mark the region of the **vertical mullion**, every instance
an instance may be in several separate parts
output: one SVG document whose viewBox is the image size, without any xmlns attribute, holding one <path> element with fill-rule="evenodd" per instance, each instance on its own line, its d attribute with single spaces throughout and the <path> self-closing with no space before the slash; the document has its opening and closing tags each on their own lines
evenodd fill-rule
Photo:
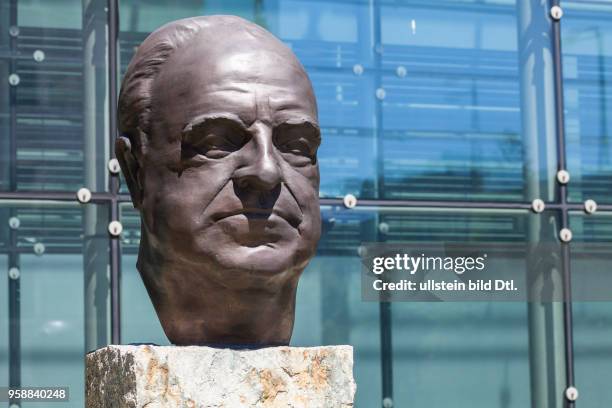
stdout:
<svg viewBox="0 0 612 408">
<path fill-rule="evenodd" d="M 566 145 L 564 121 L 564 109 L 562 63 L 561 38 L 561 20 L 553 19 L 552 29 L 553 33 L 554 68 L 555 108 L 557 145 L 558 170 L 566 170 Z M 570 257 L 570 250 L 569 243 L 561 242 L 563 277 L 563 293 L 564 299 L 563 308 L 565 344 L 566 375 L 567 387 L 575 385 L 574 373 L 573 334 Z M 566 184 L 559 184 L 559 200 L 561 204 L 561 215 L 560 220 L 561 228 L 569 228 L 569 219 L 567 201 L 567 188 Z M 552 0 L 551 6 L 559 6 L 559 0 Z M 567 407 L 575 407 L 575 402 L 567 401 Z"/>
<path fill-rule="evenodd" d="M 14 279 L 7 277 L 9 294 L 8 304 L 9 318 L 9 386 L 13 388 L 20 388 L 21 384 L 21 323 L 20 292 L 20 278 Z M 9 86 L 9 156 L 10 160 L 9 191 L 17 191 L 17 86 Z M 19 255 L 16 250 L 17 244 L 17 231 L 11 227 L 9 231 L 9 247 L 8 268 L 19 268 Z M 10 74 L 17 73 L 17 36 L 10 36 L 10 51 L 12 58 L 10 58 L 9 69 Z M 10 0 L 10 9 L 9 26 L 16 27 L 18 23 L 17 14 L 17 0 Z M 9 217 L 15 216 L 16 212 L 12 208 L 9 212 Z M 11 402 L 18 402 L 18 400 L 11 400 Z"/>
<path fill-rule="evenodd" d="M 114 144 L 116 136 L 117 122 L 116 110 L 117 96 L 117 49 L 118 27 L 118 0 L 108 0 L 108 59 L 109 81 L 108 85 L 109 93 L 109 156 L 114 158 Z M 111 236 L 110 241 L 110 282 L 111 314 L 111 343 L 120 345 L 121 337 L 120 282 L 121 275 L 120 266 L 120 248 L 118 236 Z M 110 205 L 110 221 L 118 220 L 119 210 L 117 196 L 119 188 L 119 179 L 117 174 L 111 174 L 109 181 L 109 190 L 112 197 Z"/>
<path fill-rule="evenodd" d="M 387 400 L 393 401 L 393 372 L 392 349 L 392 327 L 391 302 L 380 302 L 379 306 L 381 357 L 382 391 L 382 396 L 381 405 L 384 406 Z M 383 50 L 381 28 L 381 13 L 379 0 L 372 0 L 372 16 L 374 71 L 374 89 L 376 93 L 382 88 L 382 56 Z M 375 106 L 375 143 L 377 155 L 377 175 L 376 198 L 380 199 L 384 190 L 384 162 L 382 159 L 384 130 L 383 129 L 383 98 L 376 95 L 372 95 L 369 97 L 376 97 Z M 378 227 L 374 224 L 375 233 L 379 239 L 377 241 L 381 238 L 378 234 Z M 378 217 L 376 217 L 377 223 L 378 225 Z"/>
</svg>

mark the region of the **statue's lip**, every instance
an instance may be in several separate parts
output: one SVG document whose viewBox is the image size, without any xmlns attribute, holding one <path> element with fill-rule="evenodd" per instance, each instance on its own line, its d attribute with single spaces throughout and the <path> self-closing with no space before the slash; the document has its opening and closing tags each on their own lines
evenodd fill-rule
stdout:
<svg viewBox="0 0 612 408">
<path fill-rule="evenodd" d="M 230 217 L 238 215 L 245 215 L 249 219 L 264 220 L 268 218 L 272 215 L 277 215 L 287 221 L 292 226 L 297 228 L 301 221 L 301 217 L 292 216 L 281 210 L 275 209 L 251 208 L 244 208 L 240 209 L 217 212 L 212 218 L 217 221 Z"/>
<path fill-rule="evenodd" d="M 272 214 L 272 209 L 250 209 L 240 209 L 224 211 L 221 211 L 214 215 L 213 219 L 217 220 L 243 214 L 250 218 L 250 217 L 257 218 L 266 218 Z"/>
</svg>

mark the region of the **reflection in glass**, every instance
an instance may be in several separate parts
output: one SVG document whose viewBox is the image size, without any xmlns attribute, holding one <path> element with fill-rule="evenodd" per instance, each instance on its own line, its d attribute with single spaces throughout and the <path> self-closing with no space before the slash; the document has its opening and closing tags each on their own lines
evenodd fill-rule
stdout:
<svg viewBox="0 0 612 408">
<path fill-rule="evenodd" d="M 96 348 L 107 343 L 86 344 L 87 340 L 93 338 L 105 341 L 108 321 L 106 303 L 108 296 L 108 283 L 96 286 L 96 276 L 106 276 L 108 265 L 107 209 L 93 205 L 81 206 L 75 203 L 48 202 L 0 203 L 0 225 L 14 227 L 1 229 L 0 240 L 0 260 L 4 278 L 0 286 L 0 300 L 4 306 L 0 308 L 0 380 L 2 384 L 19 383 L 25 386 L 70 386 L 70 402 L 56 405 L 64 407 L 82 406 L 84 383 L 84 354 L 89 347 Z M 16 303 L 20 316 L 16 326 L 20 333 L 20 342 L 16 344 L 21 362 L 19 378 L 8 378 L 8 336 L 15 330 L 9 323 L 10 318 L 7 306 L 11 302 Z M 16 283 L 19 293 L 7 288 L 9 267 L 17 267 L 19 272 L 11 282 Z"/>
<path fill-rule="evenodd" d="M 592 198 L 598 202 L 612 202 L 612 197 L 609 193 L 612 182 L 612 127 L 610 123 L 612 115 L 612 27 L 609 22 L 612 15 L 612 7 L 609 3 L 597 1 L 570 1 L 564 3 L 564 7 L 571 11 L 564 16 L 562 27 L 564 90 L 565 101 L 568 166 L 571 175 L 570 196 L 571 201 L 582 201 Z"/>
<path fill-rule="evenodd" d="M 612 390 L 609 385 L 609 373 L 612 366 L 612 301 L 604 302 L 573 302 L 573 311 L 574 350 L 576 373 L 576 385 L 580 392 L 581 407 L 592 408 L 604 406 L 612 400 Z M 598 213 L 594 215 L 586 215 L 576 212 L 570 216 L 570 226 L 573 232 L 573 242 L 577 243 L 572 248 L 571 259 L 572 285 L 575 290 L 584 286 L 591 287 L 591 283 L 600 286 L 605 285 L 604 289 L 609 299 L 610 293 L 610 267 L 612 260 L 612 213 Z"/>
<path fill-rule="evenodd" d="M 494 13 L 490 7 L 473 6 L 461 12 L 434 2 L 413 2 L 408 5 L 386 6 L 357 3 L 291 1 L 242 3 L 194 2 L 167 8 L 167 1 L 154 0 L 146 10 L 135 0 L 122 2 L 121 60 L 123 73 L 136 47 L 150 31 L 175 18 L 212 12 L 235 13 L 264 25 L 293 49 L 309 72 L 318 100 L 323 139 L 319 154 L 322 197 L 340 197 L 350 193 L 362 198 L 437 200 L 484 200 L 529 201 L 535 198 L 552 199 L 551 176 L 556 169 L 553 120 L 554 116 L 552 94 L 544 84 L 552 78 L 549 37 L 550 24 L 544 7 L 534 8 L 533 13 L 521 13 L 525 2 L 497 5 Z M 538 42 L 520 40 L 524 37 L 538 35 Z M 380 35 L 380 44 L 373 42 Z"/>
<path fill-rule="evenodd" d="M 386 95 L 382 104 L 382 120 L 384 131 L 378 143 L 379 157 L 382 162 L 382 180 L 379 172 L 380 196 L 393 199 L 530 201 L 534 198 L 552 199 L 552 191 L 547 180 L 555 171 L 553 114 L 554 100 L 551 92 L 546 92 L 545 82 L 552 79 L 552 64 L 549 39 L 550 24 L 546 17 L 546 8 L 520 1 L 499 4 L 493 13 L 487 6 L 453 7 L 437 2 L 417 2 L 407 6 L 388 6 L 381 9 L 382 52 L 379 57 L 385 73 L 380 82 Z"/>
<path fill-rule="evenodd" d="M 11 58 L 2 58 L 0 68 L 0 190 L 23 191 L 55 190 L 74 191 L 83 186 L 99 191 L 104 189 L 106 176 L 105 159 L 108 155 L 107 128 L 105 115 L 106 103 L 106 17 L 103 0 L 88 1 L 68 0 L 54 3 L 53 7 L 42 7 L 39 1 L 2 2 L 0 22 L 0 46 Z M 11 86 L 6 79 L 12 73 L 15 80 Z M 17 21 L 11 21 L 12 10 L 16 13 Z M 9 37 L 9 27 L 13 27 L 13 37 Z"/>
<path fill-rule="evenodd" d="M 450 406 L 469 401 L 470 407 L 513 406 L 528 406 L 535 400 L 537 406 L 557 406 L 563 400 L 550 389 L 562 389 L 564 382 L 563 323 L 560 304 L 547 304 L 515 302 L 471 302 L 443 303 L 393 302 L 390 307 L 391 318 L 393 381 L 393 399 L 398 406 Z M 524 211 L 480 210 L 469 211 L 420 209 L 381 209 L 378 214 L 379 226 L 379 241 L 392 242 L 481 243 L 484 249 L 489 242 L 496 245 L 541 242 L 550 244 L 556 242 L 555 233 L 556 213 L 536 215 Z M 502 266 L 516 273 L 527 273 L 525 260 L 518 257 L 510 259 Z M 544 259 L 555 254 L 535 253 Z"/>
<path fill-rule="evenodd" d="M 64 403 L 57 405 L 68 407 L 84 405 L 82 391 L 84 387 L 84 350 L 83 277 L 83 259 L 81 253 L 74 254 L 45 254 L 41 256 L 31 254 L 21 255 L 21 381 L 23 385 L 35 387 L 56 386 L 69 386 L 71 391 L 69 403 Z"/>
</svg>

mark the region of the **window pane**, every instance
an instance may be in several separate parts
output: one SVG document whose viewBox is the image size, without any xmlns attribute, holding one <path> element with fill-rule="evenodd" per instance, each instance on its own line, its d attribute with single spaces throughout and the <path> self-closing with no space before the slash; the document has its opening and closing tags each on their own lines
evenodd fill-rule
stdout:
<svg viewBox="0 0 612 408">
<path fill-rule="evenodd" d="M 295 346 L 315 346 L 337 344 L 350 344 L 354 349 L 354 375 L 357 386 L 355 406 L 371 407 L 380 406 L 381 396 L 381 381 L 379 319 L 379 304 L 372 302 L 362 302 L 361 297 L 361 265 L 358 249 L 361 242 L 373 240 L 376 229 L 376 212 L 371 210 L 360 212 L 353 212 L 333 207 L 324 206 L 321 210 L 323 224 L 322 235 L 317 254 L 303 273 L 299 281 L 294 332 L 291 344 Z"/>
<path fill-rule="evenodd" d="M 612 17 L 612 4 L 599 1 L 567 1 L 562 5 L 567 11 L 563 17 L 562 32 L 563 62 L 568 166 L 571 175 L 570 194 L 569 198 L 573 201 L 582 201 L 592 198 L 598 202 L 611 202 L 610 187 L 612 183 L 612 127 L 611 123 L 612 113 L 612 27 L 609 22 Z"/>
<path fill-rule="evenodd" d="M 612 367 L 612 302 L 573 302 L 573 322 L 576 377 L 576 386 L 580 392 L 580 406 L 587 408 L 596 408 L 608 404 L 612 399 L 612 391 L 609 385 L 610 367 Z M 612 258 L 612 213 L 599 213 L 587 216 L 582 213 L 573 213 L 570 219 L 571 228 L 574 234 L 571 258 L 572 284 L 574 288 L 579 288 L 600 276 L 609 277 Z M 607 277 L 604 284 L 609 296 L 610 285 Z"/>
<path fill-rule="evenodd" d="M 2 16 L 0 20 L 0 49 L 10 57 L 1 59 L 0 69 L 0 190 L 20 191 L 35 190 L 75 191 L 84 186 L 94 190 L 104 190 L 107 175 L 106 162 L 109 153 L 106 96 L 106 15 L 104 9 L 105 1 L 61 0 L 46 8 L 40 1 L 25 0 L 17 2 L 16 21 L 11 21 L 11 2 L 2 2 Z M 12 75 L 12 85 L 6 80 Z M 12 37 L 8 32 L 12 25 Z M 88 5 L 85 11 L 82 4 Z"/>
<path fill-rule="evenodd" d="M 390 307 L 391 319 L 394 405 L 419 407 L 440 406 L 464 406 L 488 408 L 494 406 L 530 406 L 532 401 L 538 401 L 534 406 L 558 406 L 562 394 L 550 392 L 547 387 L 563 387 L 565 379 L 563 344 L 563 323 L 560 303 L 549 304 L 516 302 L 455 302 L 451 304 L 434 302 L 393 302 Z M 385 224 L 385 242 L 479 243 L 486 254 L 489 242 L 497 248 L 503 244 L 555 242 L 556 213 L 531 214 L 525 211 L 479 210 L 470 211 L 419 209 L 379 211 L 379 222 Z M 513 258 L 502 265 L 516 273 L 527 273 L 525 259 Z M 553 254 L 541 253 L 543 257 Z M 502 267 L 498 260 L 496 267 Z"/>
<path fill-rule="evenodd" d="M 167 7 L 172 2 L 157 0 L 144 10 L 137 1 L 122 2 L 122 12 L 129 16 L 122 19 L 121 58 L 124 70 L 138 44 L 155 28 L 178 17 L 214 12 L 236 14 L 264 25 L 295 51 L 311 77 L 318 101 L 323 140 L 320 150 L 321 197 L 341 197 L 348 193 L 365 198 L 436 200 L 484 200 L 529 201 L 535 198 L 553 200 L 556 166 L 554 116 L 554 100 L 551 87 L 546 86 L 552 79 L 549 12 L 543 4 L 524 11 L 526 2 L 482 3 L 414 2 L 404 5 L 385 6 L 331 1 L 227 2 L 189 2 L 184 5 Z M 532 42 L 525 36 L 538 33 L 538 41 Z"/>
<path fill-rule="evenodd" d="M 529 201 L 538 197 L 548 201 L 553 198 L 551 179 L 555 172 L 553 95 L 543 85 L 552 78 L 552 62 L 549 43 L 543 39 L 548 38 L 550 27 L 545 7 L 510 1 L 500 4 L 423 1 L 404 6 L 398 5 L 382 7 L 380 20 L 382 43 L 379 59 L 383 69 L 379 85 L 384 91 L 382 114 L 383 132 L 379 136 L 379 196 L 392 199 Z M 538 41 L 528 41 L 527 36 L 542 36 Z"/>
<path fill-rule="evenodd" d="M 70 403 L 58 403 L 58 407 L 82 406 L 84 402 L 84 356 L 88 348 L 94 349 L 107 343 L 108 321 L 107 313 L 108 283 L 106 279 L 108 261 L 107 208 L 92 205 L 81 207 L 76 204 L 52 202 L 25 202 L 18 205 L 0 204 L 0 225 L 8 225 L 10 219 L 14 229 L 3 228 L 0 246 L 3 276 L 8 276 L 8 266 L 18 267 L 19 274 L 11 281 L 18 285 L 20 341 L 21 376 L 20 381 L 23 386 L 68 386 L 70 390 Z M 6 277 L 0 286 L 0 301 L 3 305 L 0 314 L 1 337 L 0 348 L 3 384 L 8 384 L 8 348 L 9 320 L 8 303 L 16 296 L 14 291 L 9 292 Z M 88 338 L 98 338 L 98 344 L 87 345 Z M 15 264 L 9 264 L 8 253 L 17 259 Z M 35 407 L 37 403 L 23 403 L 22 407 Z"/>
</svg>

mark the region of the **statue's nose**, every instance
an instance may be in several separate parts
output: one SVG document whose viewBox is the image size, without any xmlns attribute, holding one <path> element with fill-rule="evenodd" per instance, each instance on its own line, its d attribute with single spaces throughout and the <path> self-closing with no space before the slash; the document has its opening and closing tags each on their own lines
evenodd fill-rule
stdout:
<svg viewBox="0 0 612 408">
<path fill-rule="evenodd" d="M 274 148 L 271 130 L 266 126 L 263 125 L 258 128 L 256 133 L 251 141 L 252 145 L 245 156 L 245 166 L 236 170 L 234 181 L 240 189 L 247 190 L 270 191 L 277 187 L 281 182 L 281 172 Z"/>
</svg>

